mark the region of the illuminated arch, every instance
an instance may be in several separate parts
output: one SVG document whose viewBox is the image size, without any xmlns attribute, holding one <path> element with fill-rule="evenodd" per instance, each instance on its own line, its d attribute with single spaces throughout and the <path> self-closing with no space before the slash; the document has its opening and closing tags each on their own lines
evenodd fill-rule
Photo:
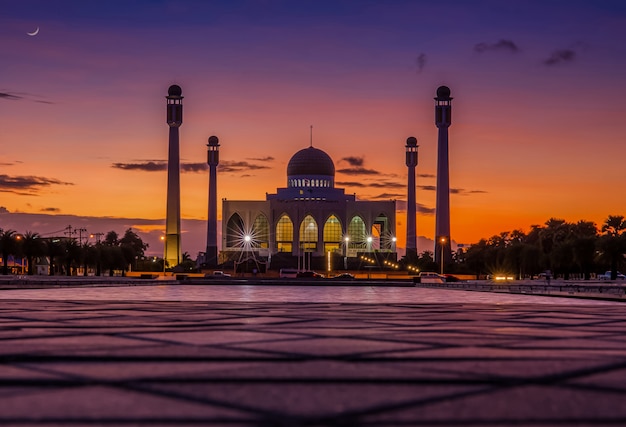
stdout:
<svg viewBox="0 0 626 427">
<path fill-rule="evenodd" d="M 252 230 L 252 241 L 253 247 L 260 248 L 269 248 L 269 236 L 270 232 L 269 223 L 265 215 L 261 214 L 258 214 L 254 222 Z"/>
<path fill-rule="evenodd" d="M 245 232 L 244 223 L 242 218 L 238 213 L 234 213 L 229 219 L 227 223 L 226 238 L 226 247 L 232 248 L 233 247 L 238 247 L 243 240 L 243 236 Z"/>
<path fill-rule="evenodd" d="M 300 225 L 300 230 L 299 234 L 300 242 L 300 249 L 306 252 L 314 252 L 317 250 L 318 230 L 318 226 L 315 220 L 311 215 L 307 215 L 303 220 Z"/>
<path fill-rule="evenodd" d="M 276 226 L 276 237 L 277 251 L 282 252 L 292 252 L 293 240 L 294 227 L 292 221 L 287 214 L 283 214 L 279 219 Z"/>
<path fill-rule="evenodd" d="M 324 225 L 323 233 L 324 251 L 325 253 L 329 251 L 337 252 L 341 252 L 341 247 L 343 234 L 341 224 L 339 220 L 335 215 L 331 215 L 326 221 Z"/>
<path fill-rule="evenodd" d="M 366 243 L 367 233 L 365 223 L 361 217 L 357 215 L 353 217 L 350 221 L 348 228 L 349 245 L 347 246 L 351 249 L 365 249 L 367 242 Z"/>
</svg>

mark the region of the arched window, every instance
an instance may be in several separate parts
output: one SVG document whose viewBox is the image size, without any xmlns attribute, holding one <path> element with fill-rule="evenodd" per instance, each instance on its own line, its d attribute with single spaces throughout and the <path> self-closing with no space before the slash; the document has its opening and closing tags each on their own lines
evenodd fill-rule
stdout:
<svg viewBox="0 0 626 427">
<path fill-rule="evenodd" d="M 311 215 L 307 215 L 301 223 L 300 226 L 300 249 L 306 252 L 313 252 L 317 250 L 318 228 L 317 224 L 315 220 Z"/>
<path fill-rule="evenodd" d="M 348 227 L 349 249 L 366 249 L 366 238 L 367 236 L 365 224 L 363 220 L 360 216 L 356 216 L 351 219 Z"/>
<path fill-rule="evenodd" d="M 276 228 L 276 236 L 277 250 L 280 252 L 292 252 L 293 238 L 293 232 L 294 230 L 293 223 L 289 217 L 285 214 L 283 214 L 277 223 Z"/>
<path fill-rule="evenodd" d="M 226 246 L 230 248 L 235 247 L 240 247 L 243 241 L 244 229 L 244 224 L 243 220 L 239 214 L 235 213 L 229 218 L 227 223 Z"/>
<path fill-rule="evenodd" d="M 259 214 L 255 219 L 253 226 L 252 235 L 252 241 L 253 247 L 262 248 L 269 248 L 269 223 L 267 219 L 264 214 Z"/>
<path fill-rule="evenodd" d="M 323 234 L 324 246 L 324 252 L 332 251 L 337 252 L 341 252 L 342 246 L 342 229 L 341 224 L 339 220 L 335 215 L 331 215 L 327 220 L 324 226 Z"/>
</svg>

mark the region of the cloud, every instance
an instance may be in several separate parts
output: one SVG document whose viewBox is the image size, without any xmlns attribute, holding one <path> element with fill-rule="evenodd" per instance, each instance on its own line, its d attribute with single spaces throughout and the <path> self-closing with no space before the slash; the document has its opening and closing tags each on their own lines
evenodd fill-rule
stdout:
<svg viewBox="0 0 626 427">
<path fill-rule="evenodd" d="M 422 53 L 420 53 L 417 58 L 416 60 L 417 68 L 417 72 L 418 74 L 422 73 L 427 61 L 427 57 L 426 54 Z"/>
<path fill-rule="evenodd" d="M 336 186 L 343 187 L 371 188 L 406 188 L 406 184 L 395 182 L 386 181 L 366 182 L 344 181 L 335 182 Z"/>
<path fill-rule="evenodd" d="M 345 187 L 357 187 L 362 188 L 367 186 L 367 185 L 361 182 L 342 181 L 338 181 L 334 183 L 336 186 Z"/>
<path fill-rule="evenodd" d="M 48 207 L 40 209 L 41 212 L 56 213 L 57 213 L 61 211 L 59 208 L 51 207 Z"/>
<path fill-rule="evenodd" d="M 266 169 L 270 169 L 269 166 L 253 164 L 246 161 L 222 161 L 219 165 L 219 171 L 223 173 L 229 173 L 246 171 Z"/>
<path fill-rule="evenodd" d="M 351 167 L 353 168 L 340 169 L 336 172 L 341 173 L 347 175 L 380 175 L 380 172 L 372 169 L 368 169 L 361 167 Z"/>
<path fill-rule="evenodd" d="M 270 162 L 275 160 L 275 158 L 271 156 L 265 156 L 267 157 L 257 158 L 247 158 L 247 160 L 265 162 Z"/>
<path fill-rule="evenodd" d="M 479 194 L 483 194 L 487 193 L 487 191 L 481 190 L 467 190 L 460 188 L 450 188 L 450 194 L 461 195 Z M 422 186 L 418 186 L 418 189 L 419 188 L 426 191 L 436 191 L 436 186 L 432 185 L 426 185 Z"/>
<path fill-rule="evenodd" d="M 19 194 L 36 194 L 41 188 L 55 185 L 74 185 L 73 183 L 65 182 L 52 178 L 39 177 L 35 176 L 9 176 L 5 174 L 0 175 L 0 192 L 7 192 Z"/>
<path fill-rule="evenodd" d="M 552 66 L 565 63 L 572 62 L 576 57 L 576 51 L 569 49 L 560 49 L 553 52 L 550 57 L 543 61 L 544 65 L 548 66 Z"/>
<path fill-rule="evenodd" d="M 416 203 L 416 211 L 419 213 L 426 215 L 434 215 L 436 210 L 435 208 L 431 208 L 419 203 Z M 407 202 L 404 200 L 396 200 L 396 211 L 402 212 L 406 212 L 407 210 Z"/>
<path fill-rule="evenodd" d="M 351 156 L 340 159 L 340 161 L 344 161 L 348 163 L 350 166 L 355 167 L 359 167 L 363 166 L 364 162 L 364 158 L 362 157 Z"/>
<path fill-rule="evenodd" d="M 418 174 L 418 177 L 425 178 L 434 178 L 437 176 L 433 174 Z"/>
<path fill-rule="evenodd" d="M 374 188 L 406 188 L 406 184 L 402 183 L 385 181 L 380 181 L 382 182 L 376 182 L 366 183 L 366 186 Z"/>
<path fill-rule="evenodd" d="M 4 92 L 0 92 L 0 99 L 11 100 L 18 100 L 23 99 L 23 97 L 15 94 L 13 93 Z"/>
<path fill-rule="evenodd" d="M 370 198 L 372 199 L 396 199 L 396 198 L 405 196 L 405 194 L 389 193 L 383 193 L 376 196 Z"/>
<path fill-rule="evenodd" d="M 182 172 L 189 172 L 194 173 L 203 172 L 207 170 L 208 168 L 208 164 L 206 163 L 182 163 L 180 167 Z"/>
<path fill-rule="evenodd" d="M 506 51 L 512 53 L 517 53 L 521 50 L 519 48 L 513 41 L 505 39 L 500 39 L 498 42 L 489 44 L 490 43 L 479 43 L 474 46 L 474 51 L 480 53 L 491 51 Z"/>
<path fill-rule="evenodd" d="M 36 99 L 42 97 L 26 93 L 10 92 L 0 92 L 0 99 L 9 100 L 14 100 L 12 101 L 18 100 L 29 99 L 34 102 L 48 104 L 54 104 L 54 102 L 48 101 L 41 99 Z"/>
<path fill-rule="evenodd" d="M 112 167 L 124 170 L 151 172 L 158 172 L 167 170 L 167 162 L 158 160 L 132 163 L 113 163 Z M 205 171 L 209 166 L 205 163 L 181 163 L 180 168 L 182 173 L 188 172 L 195 173 Z"/>
<path fill-rule="evenodd" d="M 124 170 L 137 170 L 151 172 L 159 171 L 163 171 L 167 169 L 167 162 L 161 161 L 147 161 L 149 162 L 135 163 L 113 163 L 112 167 Z"/>
</svg>

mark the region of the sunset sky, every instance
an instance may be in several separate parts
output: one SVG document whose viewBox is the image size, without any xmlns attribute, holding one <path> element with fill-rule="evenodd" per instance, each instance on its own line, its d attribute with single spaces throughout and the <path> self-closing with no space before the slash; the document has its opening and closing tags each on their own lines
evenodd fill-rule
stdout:
<svg viewBox="0 0 626 427">
<path fill-rule="evenodd" d="M 601 224 L 608 215 L 626 215 L 626 3 L 622 1 L 365 1 L 241 1 L 147 0 L 125 1 L 0 1 L 0 228 L 55 234 L 68 225 L 97 233 L 134 227 L 149 243 L 152 254 L 163 253 L 158 237 L 164 232 L 168 132 L 165 113 L 167 89 L 173 83 L 183 87 L 184 122 L 181 128 L 183 250 L 194 256 L 205 247 L 208 181 L 205 145 L 210 134 L 220 137 L 220 166 L 218 170 L 218 199 L 259 200 L 286 184 L 286 166 L 293 153 L 309 145 L 309 131 L 313 124 L 313 145 L 327 152 L 336 163 L 336 185 L 364 200 L 396 199 L 401 211 L 406 206 L 405 140 L 414 135 L 420 147 L 417 171 L 418 235 L 431 239 L 434 233 L 435 184 L 437 130 L 434 124 L 434 97 L 438 85 L 449 85 L 453 98 L 453 123 L 450 129 L 451 236 L 456 242 L 469 244 L 502 231 L 528 228 L 554 217 L 570 221 L 587 220 Z M 399 247 L 404 245 L 405 212 L 398 211 Z"/>
</svg>

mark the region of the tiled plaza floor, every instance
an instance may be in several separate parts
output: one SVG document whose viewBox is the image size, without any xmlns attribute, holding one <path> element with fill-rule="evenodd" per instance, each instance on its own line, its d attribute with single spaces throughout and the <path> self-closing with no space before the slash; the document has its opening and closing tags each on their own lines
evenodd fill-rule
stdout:
<svg viewBox="0 0 626 427">
<path fill-rule="evenodd" d="M 172 301 L 108 300 L 104 297 L 81 299 L 77 289 L 71 301 L 39 298 L 0 292 L 0 425 L 103 425 L 172 426 L 177 425 L 264 426 L 606 426 L 626 425 L 626 307 L 621 303 L 566 302 L 555 297 L 554 304 L 528 296 L 525 302 L 466 302 L 459 290 L 450 301 L 387 301 L 358 303 L 341 301 L 307 302 L 290 300 Z M 416 292 L 413 287 L 401 292 Z"/>
</svg>

